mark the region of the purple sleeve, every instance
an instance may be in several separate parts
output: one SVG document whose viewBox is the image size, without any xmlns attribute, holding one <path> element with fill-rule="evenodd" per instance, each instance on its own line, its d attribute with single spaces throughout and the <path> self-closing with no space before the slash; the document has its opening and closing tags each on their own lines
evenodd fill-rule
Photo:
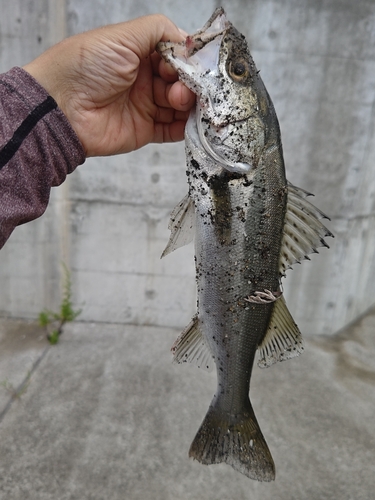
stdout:
<svg viewBox="0 0 375 500">
<path fill-rule="evenodd" d="M 0 75 L 0 248 L 3 246 L 16 226 L 35 219 L 43 214 L 48 204 L 51 186 L 59 186 L 74 169 L 85 161 L 85 155 L 82 145 L 67 119 L 54 100 L 34 78 L 21 68 L 13 68 L 9 72 Z"/>
</svg>

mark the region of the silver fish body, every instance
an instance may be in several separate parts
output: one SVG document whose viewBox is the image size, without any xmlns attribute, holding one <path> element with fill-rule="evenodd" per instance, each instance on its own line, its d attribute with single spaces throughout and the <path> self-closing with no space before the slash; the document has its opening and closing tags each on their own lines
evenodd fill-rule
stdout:
<svg viewBox="0 0 375 500">
<path fill-rule="evenodd" d="M 272 457 L 258 424 L 249 397 L 249 386 L 255 354 L 260 349 L 260 365 L 264 366 L 298 355 L 304 348 L 298 329 L 290 315 L 282 295 L 280 279 L 288 267 L 324 243 L 323 237 L 331 234 L 317 219 L 324 215 L 305 200 L 306 192 L 289 185 L 286 180 L 278 120 L 272 103 L 252 59 L 245 39 L 227 20 L 223 10 L 218 8 L 204 27 L 183 44 L 164 43 L 159 46 L 160 54 L 177 69 L 181 78 L 197 95 L 197 109 L 191 113 L 185 132 L 189 194 L 175 210 L 171 219 L 171 238 L 164 255 L 191 239 L 190 230 L 194 229 L 198 307 L 197 314 L 175 343 L 173 350 L 176 362 L 193 361 L 207 368 L 213 359 L 216 366 L 218 387 L 207 414 L 190 448 L 190 455 L 205 464 L 225 462 L 250 478 L 266 482 L 275 478 L 275 469 Z"/>
</svg>

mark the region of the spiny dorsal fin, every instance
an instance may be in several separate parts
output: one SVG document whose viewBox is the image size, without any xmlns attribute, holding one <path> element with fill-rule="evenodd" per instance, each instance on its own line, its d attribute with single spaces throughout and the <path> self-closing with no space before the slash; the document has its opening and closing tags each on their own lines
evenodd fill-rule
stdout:
<svg viewBox="0 0 375 500">
<path fill-rule="evenodd" d="M 201 331 L 199 327 L 198 317 L 195 315 L 189 324 L 176 340 L 171 349 L 174 357 L 173 362 L 180 364 L 186 362 L 195 364 L 199 367 L 209 371 L 213 370 L 214 362 L 211 352 L 205 342 Z"/>
<path fill-rule="evenodd" d="M 257 365 L 263 368 L 270 366 L 278 361 L 283 361 L 297 356 L 303 352 L 304 348 L 304 343 L 301 334 L 290 313 L 286 305 L 285 299 L 282 295 L 275 303 L 269 326 L 265 336 L 261 344 L 258 348 L 260 358 Z"/>
<path fill-rule="evenodd" d="M 309 259 L 308 254 L 317 253 L 317 248 L 323 246 L 328 247 L 323 237 L 334 236 L 318 219 L 329 218 L 326 215 L 305 199 L 305 198 L 311 194 L 288 183 L 288 197 L 284 228 L 279 265 L 280 274 L 285 276 L 285 271 L 291 268 L 291 265 L 297 262 L 300 263 L 301 259 Z"/>
<path fill-rule="evenodd" d="M 170 238 L 166 247 L 161 256 L 161 259 L 176 249 L 181 247 L 191 242 L 194 237 L 194 228 L 195 214 L 194 205 L 189 195 L 186 195 L 174 209 L 171 214 L 168 227 L 171 231 Z"/>
</svg>

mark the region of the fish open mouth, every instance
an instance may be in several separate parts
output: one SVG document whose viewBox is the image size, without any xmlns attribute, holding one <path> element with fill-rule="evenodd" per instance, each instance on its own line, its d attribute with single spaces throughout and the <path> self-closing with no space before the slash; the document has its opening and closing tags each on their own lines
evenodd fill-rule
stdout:
<svg viewBox="0 0 375 500">
<path fill-rule="evenodd" d="M 207 46 L 212 42 L 217 40 L 218 37 L 222 38 L 229 26 L 224 10 L 221 8 L 214 12 L 214 13 L 209 20 L 203 27 L 203 28 L 197 31 L 194 35 L 188 36 L 185 42 L 186 57 L 193 57 L 198 51 L 202 51 L 206 46 L 208 49 L 206 55 L 212 52 L 212 47 L 208 48 Z M 202 56 L 202 52 L 201 52 L 200 56 Z"/>
<path fill-rule="evenodd" d="M 223 37 L 230 26 L 223 9 L 217 9 L 207 23 L 193 35 L 189 35 L 184 42 L 179 43 L 167 42 L 160 42 L 156 48 L 159 53 L 177 72 L 180 78 L 186 85 L 191 90 L 199 96 L 206 93 L 201 81 L 204 76 L 210 75 L 214 76 L 218 74 L 218 70 L 219 52 Z"/>
</svg>

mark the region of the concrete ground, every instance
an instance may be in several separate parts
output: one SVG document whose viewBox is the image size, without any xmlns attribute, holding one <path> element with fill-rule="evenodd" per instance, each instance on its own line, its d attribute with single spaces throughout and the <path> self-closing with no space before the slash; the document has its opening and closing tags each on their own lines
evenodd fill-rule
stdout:
<svg viewBox="0 0 375 500">
<path fill-rule="evenodd" d="M 334 338 L 309 338 L 304 356 L 264 370 L 253 368 L 252 401 L 260 424 L 276 463 L 277 477 L 275 482 L 262 484 L 248 479 L 226 465 L 205 466 L 187 458 L 190 443 L 207 409 L 215 388 L 215 373 L 208 374 L 194 367 L 172 365 L 169 349 L 178 332 L 171 329 L 102 324 L 75 323 L 68 326 L 58 346 L 48 346 L 42 329 L 33 323 L 2 319 L 0 325 L 0 497 L 7 500 L 74 500 L 146 500 L 225 500 L 325 500 L 369 500 L 374 498 L 375 484 L 375 312 L 371 312 L 360 321 Z"/>
</svg>

